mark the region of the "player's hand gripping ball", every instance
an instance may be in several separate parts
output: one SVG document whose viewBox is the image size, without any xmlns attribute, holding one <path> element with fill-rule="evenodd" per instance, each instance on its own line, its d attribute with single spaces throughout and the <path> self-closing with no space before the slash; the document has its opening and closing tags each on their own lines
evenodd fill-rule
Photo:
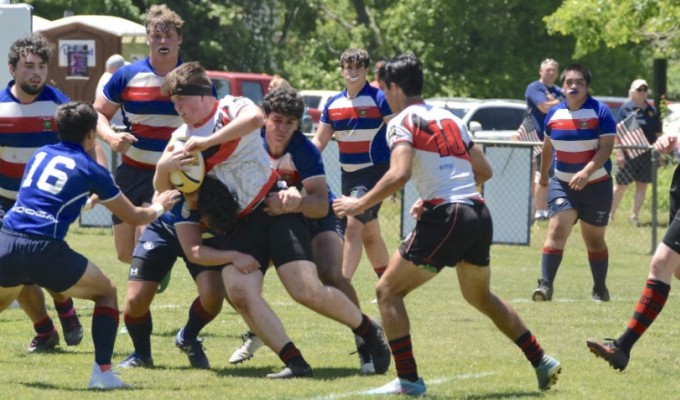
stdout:
<svg viewBox="0 0 680 400">
<path fill-rule="evenodd" d="M 197 191 L 203 181 L 205 174 L 205 162 L 201 152 L 196 152 L 192 154 L 193 158 L 192 162 L 188 164 L 185 164 L 183 170 L 172 171 L 169 176 L 171 182 L 175 187 L 175 188 L 184 193 L 191 193 Z M 185 138 L 174 138 L 171 142 L 174 146 L 174 151 L 183 150 L 186 140 Z"/>
</svg>

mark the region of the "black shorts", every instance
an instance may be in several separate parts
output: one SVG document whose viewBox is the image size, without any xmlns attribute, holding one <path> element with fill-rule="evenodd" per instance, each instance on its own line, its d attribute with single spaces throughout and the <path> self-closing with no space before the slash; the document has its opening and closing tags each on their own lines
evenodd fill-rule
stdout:
<svg viewBox="0 0 680 400">
<path fill-rule="evenodd" d="M 29 235 L 2 229 L 0 233 L 0 287 L 11 287 L 34 284 L 56 292 L 63 292 L 77 283 L 84 274 L 88 265 L 88 261 L 85 257 L 71 249 L 65 241 L 34 235 Z"/>
<path fill-rule="evenodd" d="M 342 191 L 343 195 L 358 198 L 362 197 L 376 185 L 389 168 L 389 164 L 380 164 L 352 172 L 347 172 L 343 170 L 341 175 L 342 187 Z M 363 213 L 353 217 L 365 224 L 378 218 L 378 214 L 382 204 L 381 202 L 364 211 Z"/>
<path fill-rule="evenodd" d="M 130 166 L 126 164 L 120 164 L 116 170 L 115 180 L 122 192 L 135 206 L 140 206 L 146 203 L 151 203 L 154 194 L 153 183 L 153 177 L 156 170 L 138 168 Z M 113 225 L 122 223 L 123 221 L 113 214 L 112 217 Z"/>
<path fill-rule="evenodd" d="M 663 238 L 662 242 L 667 246 L 680 255 L 680 213 L 677 213 L 671 221 L 669 226 Z"/>
<path fill-rule="evenodd" d="M 128 277 L 128 281 L 152 281 L 160 283 L 163 279 L 172 269 L 178 258 L 182 258 L 194 281 L 200 273 L 206 270 L 219 271 L 224 267 L 214 266 L 210 267 L 192 263 L 186 258 L 184 254 L 174 229 L 168 227 L 160 220 L 156 220 L 146 227 L 135 247 Z M 203 243 L 210 245 L 210 239 L 206 239 Z"/>
<path fill-rule="evenodd" d="M 490 262 L 490 247 L 492 242 L 493 228 L 490 213 L 486 205 L 480 202 L 474 202 L 473 206 L 462 203 L 447 203 L 436 205 L 427 205 L 414 229 L 402 242 L 399 248 L 400 253 L 403 258 L 419 266 L 438 272 L 446 266 L 454 266 L 461 260 L 480 266 L 488 266 Z"/>
<path fill-rule="evenodd" d="M 652 168 L 654 168 L 652 161 L 652 155 L 651 151 L 645 151 L 644 153 L 632 159 L 628 159 L 627 156 L 623 167 L 617 171 L 615 176 L 617 185 L 628 185 L 634 182 L 652 183 Z"/>
<path fill-rule="evenodd" d="M 264 211 L 264 203 L 260 203 L 248 216 L 238 220 L 233 230 L 223 238 L 213 240 L 213 246 L 223 249 L 237 251 L 251 255 L 259 262 L 261 271 L 265 272 L 271 260 L 276 268 L 290 262 L 303 260 L 312 261 L 312 256 L 310 231 L 304 220 L 303 214 L 285 214 L 274 217 L 268 216 Z"/>
<path fill-rule="evenodd" d="M 14 204 L 15 200 L 10 199 L 2 197 L 0 197 L 0 228 L 2 228 L 3 224 L 3 220 L 4 216 Z"/>
</svg>

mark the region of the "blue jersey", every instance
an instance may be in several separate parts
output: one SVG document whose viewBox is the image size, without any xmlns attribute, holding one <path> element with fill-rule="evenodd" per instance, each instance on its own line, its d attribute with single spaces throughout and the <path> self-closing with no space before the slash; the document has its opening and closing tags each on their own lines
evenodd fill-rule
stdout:
<svg viewBox="0 0 680 400">
<path fill-rule="evenodd" d="M 593 159 L 599 147 L 599 138 L 605 136 L 616 136 L 616 122 L 609 109 L 605 104 L 589 96 L 579 110 L 573 111 L 568 109 L 566 101 L 552 108 L 546 116 L 545 133 L 550 139 L 554 149 L 555 177 L 565 182 L 569 182 L 573 176 L 584 168 L 586 164 Z M 607 159 L 603 166 L 594 172 L 589 178 L 589 183 L 609 179 L 611 171 L 611 160 Z"/>
<path fill-rule="evenodd" d="M 7 87 L 0 94 L 0 197 L 15 200 L 26 165 L 31 156 L 40 146 L 57 143 L 56 123 L 54 115 L 58 106 L 70 101 L 65 95 L 53 87 L 46 85 L 36 99 L 31 104 L 23 104 L 12 94 L 10 89 L 16 83 L 12 80 Z"/>
<path fill-rule="evenodd" d="M 69 142 L 59 142 L 59 143 L 42 147 L 37 150 L 27 165 L 16 202 L 4 218 L 4 227 L 16 232 L 43 236 L 63 241 L 70 225 L 77 219 L 90 193 L 96 193 L 103 204 L 122 194 L 109 171 L 95 162 L 84 150 L 81 145 Z"/>
<path fill-rule="evenodd" d="M 352 172 L 376 165 L 389 163 L 390 154 L 386 139 L 386 126 L 384 119 L 392 114 L 383 92 L 367 84 L 354 98 L 348 98 L 347 89 L 330 98 L 325 106 L 320 119 L 321 123 L 331 125 L 338 143 L 341 168 L 347 172 Z"/>
<path fill-rule="evenodd" d="M 533 124 L 540 139 L 543 140 L 545 127 L 544 122 L 546 115 L 538 107 L 538 105 L 547 102 L 547 95 L 549 94 L 556 99 L 565 99 L 561 88 L 555 85 L 547 86 L 538 80 L 529 84 L 525 92 L 527 107 L 528 112 L 532 119 Z"/>
</svg>

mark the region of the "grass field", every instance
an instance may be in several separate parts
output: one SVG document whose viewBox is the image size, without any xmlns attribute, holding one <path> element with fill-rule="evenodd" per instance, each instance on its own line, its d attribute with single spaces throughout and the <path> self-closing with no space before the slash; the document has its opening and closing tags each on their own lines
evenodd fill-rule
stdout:
<svg viewBox="0 0 680 400">
<path fill-rule="evenodd" d="M 494 399 L 525 398 L 568 399 L 677 398 L 680 383 L 674 380 L 680 375 L 680 315 L 675 292 L 671 293 L 666 309 L 634 350 L 628 369 L 620 374 L 586 351 L 585 339 L 619 335 L 625 327 L 644 285 L 649 260 L 650 230 L 630 226 L 625 220 L 616 220 L 607 232 L 610 256 L 609 284 L 611 303 L 594 303 L 590 298 L 592 282 L 578 225 L 570 238 L 555 286 L 554 302 L 534 303 L 529 300 L 540 272 L 540 252 L 547 224 L 541 223 L 532 227 L 532 244 L 528 247 L 493 246 L 492 251 L 492 287 L 497 294 L 511 302 L 548 352 L 561 360 L 564 369 L 557 386 L 544 394 L 538 391 L 533 369 L 513 343 L 500 334 L 488 320 L 462 301 L 454 271 L 449 269 L 408 298 L 414 344 L 420 374 L 425 378 L 430 399 Z M 284 292 L 274 273 L 268 274 L 264 293 L 282 320 L 292 338 L 314 368 L 315 379 L 290 381 L 269 381 L 262 376 L 281 368 L 281 362 L 269 349 L 262 349 L 252 360 L 234 367 L 226 360 L 240 342 L 239 337 L 246 329 L 244 322 L 228 307 L 202 332 L 213 369 L 208 371 L 190 370 L 186 356 L 174 348 L 173 337 L 186 320 L 188 307 L 197 294 L 184 265 L 177 263 L 169 289 L 157 297 L 152 307 L 155 328 L 152 340 L 156 369 L 124 370 L 121 376 L 133 389 L 108 393 L 85 390 L 93 358 L 93 350 L 89 331 L 92 303 L 79 300 L 75 301 L 87 334 L 79 347 L 64 347 L 51 354 L 28 354 L 25 349 L 33 334 L 30 322 L 20 309 L 11 309 L 0 315 L 0 392 L 3 399 L 71 398 L 200 399 L 360 399 L 362 391 L 384 384 L 396 375 L 392 366 L 386 376 L 360 376 L 352 337 L 349 330 L 294 303 Z M 108 231 L 73 229 L 67 241 L 101 267 L 118 285 L 120 302 L 124 297 L 127 267 L 115 260 L 112 237 Z M 367 263 L 362 263 L 354 282 L 365 312 L 378 317 L 377 307 L 371 303 L 375 280 Z M 133 349 L 129 337 L 122 332 L 117 339 L 113 362 L 120 362 Z M 391 250 L 397 245 L 391 230 L 389 246 Z"/>
</svg>

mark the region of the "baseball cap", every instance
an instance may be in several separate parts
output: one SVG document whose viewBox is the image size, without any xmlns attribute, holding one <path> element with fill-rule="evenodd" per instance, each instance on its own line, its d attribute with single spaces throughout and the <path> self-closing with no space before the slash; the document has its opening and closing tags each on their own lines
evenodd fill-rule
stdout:
<svg viewBox="0 0 680 400">
<path fill-rule="evenodd" d="M 631 91 L 636 90 L 643 86 L 649 87 L 648 83 L 643 79 L 635 79 L 631 84 L 630 89 Z"/>
</svg>

